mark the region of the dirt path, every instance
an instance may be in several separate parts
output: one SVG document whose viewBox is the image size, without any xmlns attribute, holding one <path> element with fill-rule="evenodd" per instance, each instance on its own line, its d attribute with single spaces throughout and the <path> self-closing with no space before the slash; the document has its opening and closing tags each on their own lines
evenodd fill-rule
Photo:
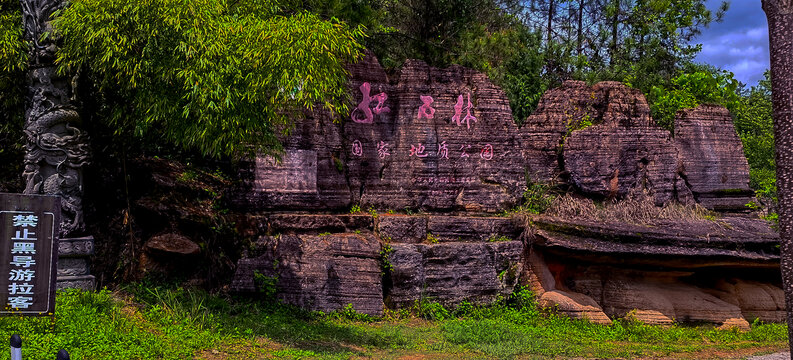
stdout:
<svg viewBox="0 0 793 360">
<path fill-rule="evenodd" d="M 748 360 L 787 360 L 791 359 L 790 352 L 786 351 L 782 352 L 780 352 L 766 355 L 758 356 L 754 356 L 747 359 Z"/>
</svg>

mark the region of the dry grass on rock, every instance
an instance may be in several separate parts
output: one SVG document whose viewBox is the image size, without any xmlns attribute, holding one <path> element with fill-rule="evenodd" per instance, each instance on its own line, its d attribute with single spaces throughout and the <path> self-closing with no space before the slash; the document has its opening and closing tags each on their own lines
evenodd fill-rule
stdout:
<svg viewBox="0 0 793 360">
<path fill-rule="evenodd" d="M 630 194 L 624 199 L 613 201 L 606 201 L 598 203 L 590 199 L 578 197 L 568 194 L 556 197 L 545 214 L 552 216 L 569 219 L 583 219 L 606 222 L 620 222 L 641 225 L 649 225 L 671 221 L 686 223 L 696 223 L 706 221 L 712 222 L 716 220 L 718 216 L 715 212 L 709 210 L 698 204 L 686 205 L 675 202 L 671 202 L 660 207 L 655 205 L 653 199 L 646 193 Z"/>
</svg>

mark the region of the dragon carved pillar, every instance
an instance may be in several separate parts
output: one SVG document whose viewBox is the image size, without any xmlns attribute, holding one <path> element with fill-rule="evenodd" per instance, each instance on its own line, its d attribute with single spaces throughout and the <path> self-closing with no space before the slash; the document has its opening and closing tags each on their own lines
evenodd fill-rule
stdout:
<svg viewBox="0 0 793 360">
<path fill-rule="evenodd" d="M 85 132 L 81 130 L 80 116 L 75 105 L 74 90 L 71 77 L 64 75 L 59 75 L 56 70 L 55 58 L 60 39 L 55 36 L 50 19 L 53 13 L 65 5 L 63 0 L 21 0 L 23 15 L 24 37 L 30 44 L 28 76 L 28 89 L 24 132 L 27 138 L 23 177 L 26 182 L 25 194 L 39 194 L 60 195 L 62 199 L 62 220 L 60 232 L 61 237 L 78 234 L 85 229 L 82 204 L 83 190 L 82 168 L 90 162 L 89 140 Z"/>
</svg>

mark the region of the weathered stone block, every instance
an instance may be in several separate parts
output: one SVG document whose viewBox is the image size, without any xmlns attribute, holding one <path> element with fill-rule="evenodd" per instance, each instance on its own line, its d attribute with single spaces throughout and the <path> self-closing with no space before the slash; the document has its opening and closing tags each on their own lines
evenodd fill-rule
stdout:
<svg viewBox="0 0 793 360">
<path fill-rule="evenodd" d="M 86 259 L 78 258 L 64 258 L 58 260 L 57 269 L 57 279 L 59 280 L 65 276 L 73 276 L 88 275 L 90 274 L 88 262 Z"/>
<path fill-rule="evenodd" d="M 361 234 L 346 233 L 326 235 L 285 235 L 264 238 L 259 244 L 266 249 L 259 257 L 240 260 L 232 285 L 233 290 L 239 292 L 252 292 L 257 290 L 254 281 L 254 272 L 277 279 L 277 296 L 281 301 L 311 310 L 328 311 L 340 310 L 350 303 L 356 311 L 372 315 L 381 315 L 383 311 L 382 274 L 380 259 L 380 243 L 371 233 Z"/>
<path fill-rule="evenodd" d="M 570 180 L 582 193 L 603 198 L 624 197 L 635 189 L 647 190 L 658 205 L 677 198 L 676 183 L 678 161 L 677 153 L 667 130 L 651 127 L 624 127 L 616 123 L 594 125 L 582 130 L 573 131 L 565 142 L 564 153 L 565 168 L 570 174 Z"/>
<path fill-rule="evenodd" d="M 419 243 L 425 240 L 427 235 L 427 216 L 389 215 L 381 215 L 378 220 L 377 230 L 382 240 L 397 243 Z"/>
<path fill-rule="evenodd" d="M 679 150 L 686 181 L 693 193 L 695 199 L 705 207 L 721 210 L 746 210 L 745 205 L 752 200 L 753 193 L 749 187 L 749 167 L 743 152 L 742 143 L 735 130 L 728 110 L 722 106 L 710 105 L 701 105 L 696 108 L 683 110 L 678 113 L 675 122 L 675 142 Z"/>
<path fill-rule="evenodd" d="M 427 231 L 437 238 L 441 241 L 461 241 L 465 242 L 472 241 L 494 241 L 517 240 L 521 232 L 521 228 L 516 225 L 511 218 L 501 217 L 475 217 L 453 216 L 429 216 L 427 223 Z"/>
<path fill-rule="evenodd" d="M 92 275 L 79 275 L 75 276 L 58 276 L 56 283 L 56 289 L 79 289 L 87 291 L 91 291 L 95 290 L 95 277 Z"/>
<path fill-rule="evenodd" d="M 274 214 L 269 216 L 269 231 L 274 234 L 292 232 L 311 232 L 315 233 L 322 232 L 352 232 L 355 230 L 372 230 L 374 226 L 374 221 L 372 216 L 368 214 L 342 214 L 338 215 L 316 214 Z"/>
<path fill-rule="evenodd" d="M 72 238 L 59 239 L 58 249 L 59 257 L 80 257 L 93 255 L 94 251 L 94 238 L 89 236 L 90 237 Z"/>
<path fill-rule="evenodd" d="M 94 254 L 94 238 L 90 236 L 78 238 L 65 238 L 59 239 L 58 248 L 58 260 L 56 278 L 56 289 L 75 288 L 86 290 L 94 290 L 95 286 L 95 277 L 90 275 L 90 271 L 88 258 Z"/>
<path fill-rule="evenodd" d="M 410 307 L 416 300 L 423 299 L 439 302 L 446 305 L 456 305 L 463 301 L 482 304 L 490 303 L 500 296 L 505 296 L 511 293 L 518 280 L 518 275 L 522 266 L 523 243 L 516 241 L 491 243 L 444 243 L 432 245 L 418 244 L 394 244 L 390 260 L 393 267 L 391 278 L 393 285 L 388 296 L 388 302 L 397 307 Z"/>
</svg>

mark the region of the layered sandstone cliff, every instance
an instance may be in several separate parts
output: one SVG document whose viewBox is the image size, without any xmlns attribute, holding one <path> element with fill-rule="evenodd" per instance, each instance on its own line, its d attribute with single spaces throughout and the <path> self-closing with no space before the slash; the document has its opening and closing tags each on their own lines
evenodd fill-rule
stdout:
<svg viewBox="0 0 793 360">
<path fill-rule="evenodd" d="M 647 194 L 654 205 L 681 203 L 723 211 L 742 210 L 751 199 L 747 164 L 728 112 L 721 107 L 705 105 L 678 113 L 674 134 L 655 125 L 643 94 L 620 83 L 604 82 L 592 86 L 571 80 L 543 95 L 536 111 L 519 127 L 515 126 L 505 93 L 480 73 L 458 66 L 438 70 L 418 61 L 409 61 L 390 77 L 372 55 L 350 67 L 353 110 L 337 122 L 325 113 L 311 114 L 301 121 L 288 139 L 281 159 L 258 157 L 243 176 L 243 185 L 234 201 L 241 208 L 262 213 L 249 217 L 260 238 L 238 264 L 232 288 L 238 291 L 257 291 L 254 273 L 277 279 L 278 299 L 312 309 L 330 311 L 352 304 L 356 310 L 377 315 L 386 307 L 407 307 L 422 299 L 454 306 L 460 302 L 487 303 L 512 292 L 517 284 L 530 284 L 543 305 L 556 306 L 569 315 L 603 322 L 629 315 L 646 322 L 664 324 L 674 321 L 707 321 L 726 326 L 746 327 L 755 317 L 771 321 L 780 318 L 777 236 L 764 221 L 743 215 L 714 215 L 691 222 L 671 220 L 643 224 L 573 217 L 523 215 L 492 217 L 521 203 L 528 182 L 563 183 L 574 195 L 616 203 L 634 194 Z M 339 215 L 352 209 L 371 209 L 371 214 Z"/>
</svg>

